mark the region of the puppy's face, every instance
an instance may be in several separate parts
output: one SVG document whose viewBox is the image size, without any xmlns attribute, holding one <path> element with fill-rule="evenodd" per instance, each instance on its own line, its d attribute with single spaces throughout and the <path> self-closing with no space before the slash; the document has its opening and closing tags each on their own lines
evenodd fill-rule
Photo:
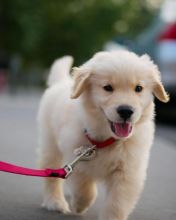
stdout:
<svg viewBox="0 0 176 220">
<path fill-rule="evenodd" d="M 160 100 L 164 102 L 168 102 L 168 97 L 160 81 L 160 75 L 158 70 L 149 57 L 145 55 L 141 57 L 139 57 L 133 53 L 122 51 L 120 52 L 102 52 L 97 54 L 80 68 L 76 68 L 75 83 L 72 94 L 72 98 L 76 98 L 85 91 L 87 91 L 94 106 L 102 112 L 116 138 L 126 138 L 130 136 L 135 128 L 135 124 L 139 122 L 146 113 L 146 110 L 153 100 L 153 94 Z"/>
</svg>

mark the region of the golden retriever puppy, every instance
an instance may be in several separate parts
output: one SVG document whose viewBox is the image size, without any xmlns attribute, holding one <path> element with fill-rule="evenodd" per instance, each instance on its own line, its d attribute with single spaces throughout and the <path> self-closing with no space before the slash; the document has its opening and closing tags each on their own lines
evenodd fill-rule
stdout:
<svg viewBox="0 0 176 220">
<path fill-rule="evenodd" d="M 160 75 L 157 67 L 150 59 L 147 55 L 139 56 L 131 52 L 125 51 L 119 51 L 117 52 L 100 52 L 96 54 L 88 61 L 78 68 L 73 68 L 73 77 L 70 76 L 69 72 L 72 65 L 72 57 L 65 57 L 56 61 L 53 65 L 48 80 L 48 88 L 42 98 L 39 113 L 40 157 L 40 164 L 42 168 L 58 168 L 75 158 L 73 151 L 83 145 L 92 145 L 85 134 L 85 128 L 89 137 L 96 141 L 102 142 L 111 137 L 115 139 L 114 143 L 101 149 L 97 149 L 95 158 L 89 161 L 83 161 L 78 163 L 73 173 L 66 181 L 70 181 L 72 193 L 72 198 L 69 206 L 65 198 L 62 186 L 63 180 L 56 178 L 46 178 L 45 183 L 45 190 L 43 206 L 50 210 L 57 210 L 64 213 L 72 212 L 77 213 L 83 213 L 93 203 L 96 197 L 96 182 L 101 181 L 105 184 L 106 196 L 99 218 L 101 220 L 126 220 L 133 209 L 138 199 L 144 184 L 150 151 L 153 140 L 154 132 L 154 96 L 163 102 L 167 102 L 169 98 L 161 82 Z"/>
</svg>

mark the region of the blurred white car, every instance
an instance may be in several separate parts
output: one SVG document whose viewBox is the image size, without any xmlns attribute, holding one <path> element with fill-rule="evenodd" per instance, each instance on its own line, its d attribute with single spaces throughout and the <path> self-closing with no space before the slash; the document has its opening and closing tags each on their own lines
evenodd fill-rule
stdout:
<svg viewBox="0 0 176 220">
<path fill-rule="evenodd" d="M 171 88 L 175 87 L 176 89 L 176 22 L 174 23 L 168 24 L 165 28 L 160 34 L 158 40 L 158 45 L 157 56 L 160 68 L 162 75 L 162 79 L 165 86 L 170 89 Z"/>
<path fill-rule="evenodd" d="M 160 103 L 156 101 L 157 105 L 157 106 L 156 110 L 158 119 L 163 122 L 176 123 L 176 110 L 175 112 L 176 106 L 176 22 L 172 23 L 167 24 L 163 31 L 159 34 L 158 41 L 158 45 L 157 54 L 158 62 L 162 76 L 162 81 L 170 95 L 170 101 L 167 105 L 163 105 Z"/>
</svg>

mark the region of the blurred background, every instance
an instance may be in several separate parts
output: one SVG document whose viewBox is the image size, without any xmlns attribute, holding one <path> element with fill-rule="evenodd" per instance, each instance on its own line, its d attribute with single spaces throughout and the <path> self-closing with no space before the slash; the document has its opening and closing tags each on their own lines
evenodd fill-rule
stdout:
<svg viewBox="0 0 176 220">
<path fill-rule="evenodd" d="M 157 103 L 160 109 L 157 117 L 162 119 L 161 114 L 170 121 L 176 120 L 176 111 L 172 111 L 176 98 L 175 90 L 176 80 L 176 0 L 170 0 L 86 0 L 69 0 L 65 1 L 59 0 L 32 0 L 28 1 L 18 0 L 0 0 L 0 94 L 5 89 L 14 93 L 20 88 L 28 89 L 35 88 L 42 88 L 45 84 L 45 79 L 52 62 L 57 58 L 67 54 L 74 56 L 75 60 L 75 65 L 79 65 L 91 57 L 96 52 L 102 50 L 115 50 L 121 48 L 126 48 L 139 54 L 148 53 L 156 62 L 161 70 L 164 83 L 172 97 L 171 102 L 167 106 Z"/>
<path fill-rule="evenodd" d="M 52 62 L 63 55 L 72 55 L 75 59 L 74 65 L 79 66 L 88 59 L 96 52 L 102 50 L 117 50 L 122 48 L 131 50 L 139 54 L 148 53 L 158 65 L 162 75 L 163 82 L 171 97 L 171 101 L 167 104 L 163 104 L 156 101 L 157 129 L 154 152 L 151 163 L 148 186 L 136 214 L 131 219 L 141 219 L 167 220 L 176 220 L 176 194 L 175 196 L 176 175 L 169 171 L 176 165 L 176 90 L 176 0 L 54 0 L 0 0 L 0 155 L 2 159 L 11 162 L 21 163 L 26 166 L 34 166 L 36 156 L 35 151 L 37 144 L 37 127 L 36 118 L 39 101 L 45 86 L 45 80 Z M 29 203 L 34 205 L 37 200 L 36 195 L 39 191 L 34 182 L 27 183 L 25 177 L 12 177 L 9 183 L 8 174 L 3 174 L 0 185 L 0 200 L 0 216 L 2 220 L 6 218 L 6 213 L 15 211 L 13 200 L 21 207 L 26 208 L 25 211 L 29 210 Z M 26 192 L 22 184 L 18 189 L 19 179 L 24 181 L 31 193 L 31 200 L 26 200 Z M 16 194 L 11 193 L 12 183 L 16 185 Z M 44 218 L 42 214 L 34 210 L 36 216 Z M 157 198 L 151 193 L 157 192 Z M 16 199 L 20 193 L 22 199 Z M 158 208 L 161 212 L 156 212 Z"/>
</svg>

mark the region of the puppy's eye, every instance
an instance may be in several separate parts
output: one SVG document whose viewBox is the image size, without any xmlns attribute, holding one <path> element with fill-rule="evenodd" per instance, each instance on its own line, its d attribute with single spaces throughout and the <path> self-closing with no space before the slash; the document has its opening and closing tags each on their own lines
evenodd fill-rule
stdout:
<svg viewBox="0 0 176 220">
<path fill-rule="evenodd" d="M 108 84 L 108 85 L 103 86 L 103 89 L 108 92 L 113 92 L 113 87 L 112 86 Z"/>
<path fill-rule="evenodd" d="M 138 84 L 135 88 L 135 92 L 140 93 L 143 89 L 143 87 L 139 85 Z"/>
</svg>

